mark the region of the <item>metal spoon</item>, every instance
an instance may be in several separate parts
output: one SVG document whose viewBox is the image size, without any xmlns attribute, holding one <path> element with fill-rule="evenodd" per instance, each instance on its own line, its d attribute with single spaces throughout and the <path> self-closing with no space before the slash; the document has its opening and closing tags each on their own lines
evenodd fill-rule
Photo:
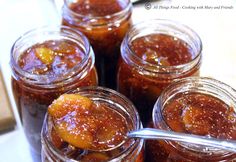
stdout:
<svg viewBox="0 0 236 162">
<path fill-rule="evenodd" d="M 200 144 L 198 145 L 208 146 L 212 147 L 229 151 L 234 152 L 236 152 L 236 140 L 223 140 L 209 137 L 182 133 L 179 133 L 171 131 L 167 131 L 158 129 L 148 128 L 143 128 L 145 129 L 141 129 L 133 131 L 132 131 L 127 134 L 128 138 L 133 138 L 152 139 L 156 139 L 169 140 L 183 142 L 194 144 Z"/>
</svg>

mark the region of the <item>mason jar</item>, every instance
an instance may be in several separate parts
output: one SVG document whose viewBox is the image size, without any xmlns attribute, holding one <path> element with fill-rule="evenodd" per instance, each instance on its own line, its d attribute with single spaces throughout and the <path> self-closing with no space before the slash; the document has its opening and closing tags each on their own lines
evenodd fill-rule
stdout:
<svg viewBox="0 0 236 162">
<path fill-rule="evenodd" d="M 177 79 L 193 76 L 198 76 L 201 63 L 202 53 L 201 55 L 202 47 L 201 40 L 197 33 L 185 25 L 170 20 L 154 19 L 156 20 L 145 21 L 135 25 L 129 30 L 121 45 L 121 57 L 118 69 L 117 85 L 118 91 L 125 95 L 134 103 L 138 110 L 142 121 L 145 125 L 151 120 L 152 108 L 161 92 L 172 82 Z"/>
<path fill-rule="evenodd" d="M 71 0 L 65 0 L 62 10 L 62 24 L 69 26 L 82 32 L 88 37 L 93 48 L 95 53 L 96 60 L 95 64 L 98 72 L 99 80 L 99 85 L 115 89 L 116 87 L 116 80 L 117 64 L 118 58 L 120 54 L 120 46 L 123 39 L 127 31 L 130 27 L 132 23 L 131 19 L 132 9 L 132 3 L 128 0 L 92 0 L 88 1 L 80 0 L 75 1 Z"/>
<path fill-rule="evenodd" d="M 69 90 L 70 90 L 83 86 L 97 85 L 97 74 L 94 65 L 95 60 L 93 51 L 86 37 L 81 33 L 71 28 L 63 26 L 47 26 L 35 29 L 28 32 L 16 40 L 11 50 L 11 57 L 10 64 L 12 72 L 12 89 L 22 122 L 24 131 L 32 150 L 34 156 L 40 158 L 41 150 L 41 143 L 40 134 L 44 117 L 48 107 L 55 98 Z"/>
<path fill-rule="evenodd" d="M 68 145 L 68 143 L 59 138 L 60 137 L 55 138 L 56 130 L 54 125 L 52 121 L 52 117 L 48 114 L 47 114 L 44 122 L 41 135 L 42 139 L 42 157 L 43 162 L 54 161 L 73 161 L 77 162 L 82 161 L 92 161 L 92 159 L 95 161 L 114 161 L 137 162 L 143 162 L 144 156 L 144 139 L 130 139 L 123 143 L 117 147 L 108 151 L 104 151 L 100 150 L 96 151 L 83 150 L 74 146 Z M 84 87 L 68 92 L 68 94 L 78 94 L 82 96 L 87 97 L 92 100 L 92 102 L 96 104 L 96 109 L 98 109 L 101 105 L 103 110 L 104 106 L 110 109 L 109 111 L 115 111 L 124 117 L 126 123 L 129 131 L 138 129 L 142 128 L 138 113 L 134 106 L 126 97 L 122 95 L 117 92 L 107 88 L 99 87 Z M 109 115 L 108 111 L 107 113 L 103 115 Z M 92 121 L 88 123 L 93 123 Z M 58 146 L 58 142 L 60 143 Z"/>
<path fill-rule="evenodd" d="M 153 111 L 153 127 L 159 129 L 198 135 L 212 137 L 220 139 L 225 139 L 236 140 L 236 131 L 235 127 L 236 123 L 236 91 L 231 87 L 217 80 L 209 78 L 205 78 L 189 77 L 191 78 L 186 78 L 173 83 L 164 90 L 156 102 Z M 213 147 L 187 143 L 188 142 L 178 142 L 166 140 L 148 140 L 146 144 L 146 153 L 149 161 L 152 162 L 156 161 L 165 162 L 169 161 L 200 162 L 206 161 L 213 162 L 224 162 L 222 161 L 232 162 L 236 160 L 236 153 L 227 151 Z"/>
</svg>

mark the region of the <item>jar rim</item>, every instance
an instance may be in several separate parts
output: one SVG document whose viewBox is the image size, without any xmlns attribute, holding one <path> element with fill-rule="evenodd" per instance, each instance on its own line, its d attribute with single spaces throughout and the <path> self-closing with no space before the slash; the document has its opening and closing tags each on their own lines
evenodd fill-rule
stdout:
<svg viewBox="0 0 236 162">
<path fill-rule="evenodd" d="M 90 95 L 91 92 L 94 93 L 96 100 L 98 99 L 102 99 L 102 97 L 105 97 L 110 100 L 112 98 L 110 97 L 109 99 L 110 94 L 115 96 L 111 96 L 113 97 L 117 97 L 122 100 L 122 103 L 127 104 L 132 111 L 134 112 L 134 116 L 136 123 L 132 123 L 134 124 L 134 129 L 138 129 L 142 128 L 142 124 L 141 124 L 138 112 L 132 102 L 126 97 L 120 93 L 108 88 L 96 86 L 90 86 L 86 87 L 80 87 L 74 90 L 68 91 L 67 93 L 69 94 L 74 93 L 82 95 Z M 57 156 L 63 160 L 68 160 L 72 161 L 77 162 L 77 160 L 71 159 L 62 155 L 61 156 L 61 151 L 54 147 L 52 143 L 48 140 L 47 136 L 44 138 L 48 130 L 48 124 L 47 122 L 49 117 L 47 113 L 44 120 L 44 122 L 41 133 L 42 140 L 41 140 L 43 144 L 50 145 L 48 146 L 53 147 L 49 150 L 51 151 Z M 115 158 L 108 160 L 111 162 L 116 161 L 127 156 L 131 152 L 132 154 L 133 149 L 134 149 L 138 148 L 138 152 L 140 152 L 144 143 L 144 140 L 142 139 L 135 139 L 135 142 L 134 142 L 127 148 L 119 154 L 114 157 Z M 119 146 L 120 147 L 123 145 Z"/>
<path fill-rule="evenodd" d="M 104 17 L 108 19 L 114 18 L 115 17 L 119 17 L 126 14 L 126 13 L 132 9 L 132 4 L 130 0 L 127 0 L 127 4 L 125 8 L 124 9 L 120 11 L 109 15 L 103 16 L 95 16 L 83 14 L 80 14 L 73 11 L 69 8 L 69 4 L 68 0 L 64 0 L 64 4 L 63 7 L 67 7 L 66 8 L 69 12 L 69 13 L 78 17 L 85 17 L 89 19 L 104 19 Z"/>
<path fill-rule="evenodd" d="M 233 106 L 235 113 L 236 111 L 236 90 L 230 86 L 218 80 L 212 78 L 206 77 L 189 77 L 182 79 L 176 80 L 165 89 L 164 89 L 159 97 L 156 102 L 153 109 L 152 116 L 153 124 L 155 128 L 166 129 L 164 130 L 172 131 L 172 130 L 165 121 L 162 111 L 164 107 L 166 102 L 170 100 L 172 98 L 180 93 L 188 92 L 193 90 L 200 93 L 206 93 L 213 96 L 217 95 L 221 98 L 220 93 L 225 97 L 223 101 L 229 101 L 228 105 Z M 220 150 L 222 149 L 211 148 L 213 147 L 202 146 L 198 148 L 195 148 L 195 145 L 186 144 L 182 142 L 176 142 L 165 140 L 164 141 L 169 144 L 174 148 L 178 148 L 185 151 L 189 151 L 190 152 L 195 151 L 195 149 L 201 149 L 197 151 L 204 152 L 203 150 L 210 152 L 214 152 L 215 154 L 214 156 L 222 155 L 223 154 L 227 156 L 230 156 L 235 153 L 225 151 Z M 198 89 L 194 89 L 194 87 L 200 88 Z"/>
<path fill-rule="evenodd" d="M 175 74 L 178 70 L 183 69 L 187 67 L 190 67 L 184 70 L 185 71 L 195 67 L 195 66 L 201 62 L 202 43 L 201 39 L 197 33 L 192 29 L 186 25 L 179 22 L 167 19 L 153 19 L 146 21 L 142 21 L 136 24 L 132 27 L 128 31 L 122 43 L 121 53 L 123 58 L 129 57 L 132 59 L 132 63 L 139 68 L 141 64 L 143 66 L 146 71 L 150 73 L 167 74 Z M 151 32 L 147 34 L 146 32 L 143 36 L 155 33 L 162 33 L 163 29 L 160 28 L 166 27 L 169 29 L 175 30 L 177 32 L 181 32 L 181 34 L 186 34 L 184 35 L 190 34 L 195 38 L 194 42 L 197 46 L 197 50 L 193 59 L 189 62 L 183 64 L 177 65 L 165 66 L 161 65 L 157 65 L 144 60 L 136 55 L 135 53 L 130 46 L 130 42 L 132 42 L 131 38 L 136 36 L 140 33 L 136 33 L 140 30 L 140 32 L 145 31 Z M 168 35 L 175 36 L 179 36 L 179 33 L 175 33 L 170 31 L 166 31 Z M 126 49 L 129 56 L 124 55 L 125 51 Z M 180 31 L 183 30 L 185 31 Z M 178 35 L 173 35 L 176 34 Z"/>
<path fill-rule="evenodd" d="M 26 32 L 17 39 L 16 40 L 11 48 L 10 65 L 13 72 L 13 76 L 15 77 L 19 74 L 20 78 L 28 83 L 31 83 L 35 85 L 44 86 L 50 86 L 47 84 L 53 84 L 49 87 L 54 87 L 60 84 L 61 81 L 64 81 L 64 83 L 68 83 L 72 81 L 73 76 L 83 71 L 89 64 L 93 65 L 94 63 L 94 56 L 93 51 L 86 36 L 82 33 L 81 32 L 71 28 L 71 27 L 61 25 L 57 26 L 51 25 L 45 25 L 47 26 L 43 26 L 32 29 Z M 24 41 L 28 41 L 35 36 L 39 36 L 37 35 L 44 36 L 59 36 L 59 40 L 61 38 L 70 40 L 74 42 L 83 49 L 84 56 L 80 62 L 72 68 L 67 71 L 66 73 L 62 74 L 54 75 L 56 74 L 44 74 L 40 75 L 34 74 L 22 69 L 17 62 L 15 55 L 17 52 L 21 47 L 20 45 L 22 42 L 26 44 Z M 49 40 L 54 40 L 55 38 L 53 37 L 48 39 L 44 39 L 42 42 Z M 27 46 L 25 50 L 35 44 L 35 43 Z M 91 63 L 88 62 L 91 57 L 92 59 Z M 65 36 L 62 34 L 66 34 Z M 21 53 L 18 54 L 21 55 Z"/>
</svg>

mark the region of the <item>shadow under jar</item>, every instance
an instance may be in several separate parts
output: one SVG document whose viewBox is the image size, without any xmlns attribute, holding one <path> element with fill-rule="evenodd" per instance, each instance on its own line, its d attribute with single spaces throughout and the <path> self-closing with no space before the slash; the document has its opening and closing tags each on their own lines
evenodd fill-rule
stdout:
<svg viewBox="0 0 236 162">
<path fill-rule="evenodd" d="M 79 30 L 85 34 L 88 38 L 95 52 L 96 62 L 95 62 L 98 73 L 99 79 L 99 85 L 100 85 L 115 89 L 116 87 L 116 81 L 117 63 L 120 53 L 120 46 L 123 39 L 127 31 L 130 27 L 131 23 L 132 3 L 128 0 L 91 0 L 87 1 L 83 0 L 65 0 L 62 16 L 63 20 L 63 24 Z"/>
<path fill-rule="evenodd" d="M 36 158 L 40 158 L 41 146 L 40 134 L 44 117 L 47 111 L 47 108 L 55 98 L 69 90 L 74 89 L 78 87 L 85 86 L 97 85 L 97 74 L 94 65 L 94 53 L 86 37 L 81 33 L 68 27 L 59 26 L 57 27 L 48 27 L 50 26 L 36 29 L 28 32 L 18 39 L 17 39 L 12 48 L 11 53 L 11 59 L 10 63 L 12 71 L 12 88 L 16 103 L 19 111 L 23 126 L 27 139 L 31 146 L 33 155 Z"/>
<path fill-rule="evenodd" d="M 117 85 L 119 91 L 133 101 L 139 112 L 142 121 L 145 125 L 151 120 L 152 108 L 161 92 L 171 83 L 175 80 L 178 79 L 195 75 L 199 76 L 199 70 L 201 62 L 201 55 L 202 45 L 199 36 L 192 30 L 186 26 L 169 20 L 158 20 L 158 19 L 140 23 L 131 28 L 122 43 L 121 48 L 121 58 L 119 63 Z"/>
<path fill-rule="evenodd" d="M 110 89 L 99 87 L 85 87 L 69 92 L 53 102 L 54 105 L 50 105 L 49 110 L 50 112 L 46 115 L 42 130 L 42 162 L 55 161 L 73 161 L 77 162 L 82 161 L 92 161 L 96 162 L 105 161 L 143 162 L 144 156 L 144 139 L 127 139 L 125 138 L 127 131 L 136 130 L 142 128 L 138 113 L 133 104 L 124 96 Z M 87 149 L 76 147 L 74 143 L 77 143 L 82 147 L 88 146 L 87 140 L 88 141 L 92 140 L 96 142 L 90 145 L 97 148 L 101 148 L 101 145 L 109 144 L 110 149 L 105 151 L 98 149 L 94 151 Z M 66 130 L 68 134 L 65 136 L 64 130 L 62 131 L 64 136 L 59 132 L 58 124 L 67 126 Z M 116 139 L 123 140 L 122 144 L 115 145 Z M 57 118 L 59 114 L 65 114 L 65 116 Z M 70 104 L 66 104 L 66 100 L 70 100 Z M 62 108 L 58 107 L 57 101 Z M 87 104 L 90 99 L 91 104 Z M 55 116 L 52 112 L 56 112 Z M 76 103 L 73 107 L 73 102 Z M 61 113 L 57 110 L 62 110 Z M 63 138 L 67 137 L 64 141 Z M 72 139 L 76 139 L 76 142 Z"/>
<path fill-rule="evenodd" d="M 153 114 L 153 126 L 158 129 L 167 130 L 211 137 L 222 139 L 236 140 L 236 91 L 228 85 L 216 80 L 208 78 L 194 78 L 186 78 L 174 83 L 164 90 L 160 97 L 158 99 L 154 107 Z M 222 161 L 232 162 L 236 160 L 236 153 L 224 151 L 225 150 L 198 145 L 180 142 L 176 142 L 165 140 L 154 141 L 149 139 L 146 144 L 148 161 L 153 162 L 167 162 L 171 161 L 182 162 L 201 162 L 205 161 L 214 162 L 224 162 Z"/>
</svg>

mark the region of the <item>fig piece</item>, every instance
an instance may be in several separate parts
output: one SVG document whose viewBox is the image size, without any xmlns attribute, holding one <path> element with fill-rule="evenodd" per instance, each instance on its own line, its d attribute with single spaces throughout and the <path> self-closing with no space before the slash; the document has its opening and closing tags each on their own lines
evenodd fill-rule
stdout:
<svg viewBox="0 0 236 162">
<path fill-rule="evenodd" d="M 54 56 L 54 51 L 48 48 L 42 47 L 38 48 L 35 49 L 36 55 L 37 58 L 40 59 L 41 62 L 47 65 L 51 65 L 54 60 L 55 54 Z"/>
<path fill-rule="evenodd" d="M 199 108 L 200 107 L 187 106 L 184 110 L 182 114 L 182 117 L 185 128 L 188 132 L 199 135 L 207 135 L 209 132 L 211 127 L 208 121 L 207 120 L 203 120 L 203 118 L 205 115 L 203 109 Z"/>
<path fill-rule="evenodd" d="M 49 106 L 48 111 L 49 115 L 55 118 L 60 118 L 64 116 L 73 111 L 78 111 L 76 112 L 81 113 L 85 112 L 91 108 L 92 102 L 89 98 L 81 96 L 82 95 L 76 94 L 66 94 L 62 95 Z"/>
<path fill-rule="evenodd" d="M 126 121 L 124 117 L 116 111 L 110 108 L 109 105 L 104 105 L 101 103 L 97 103 L 93 102 L 90 98 L 85 97 L 78 94 L 65 94 L 61 96 L 50 105 L 48 109 L 48 112 L 54 124 L 55 129 L 61 139 L 69 144 L 81 149 L 92 150 L 98 151 L 103 150 L 111 149 L 122 143 L 125 139 L 125 136 L 128 130 Z"/>
</svg>

